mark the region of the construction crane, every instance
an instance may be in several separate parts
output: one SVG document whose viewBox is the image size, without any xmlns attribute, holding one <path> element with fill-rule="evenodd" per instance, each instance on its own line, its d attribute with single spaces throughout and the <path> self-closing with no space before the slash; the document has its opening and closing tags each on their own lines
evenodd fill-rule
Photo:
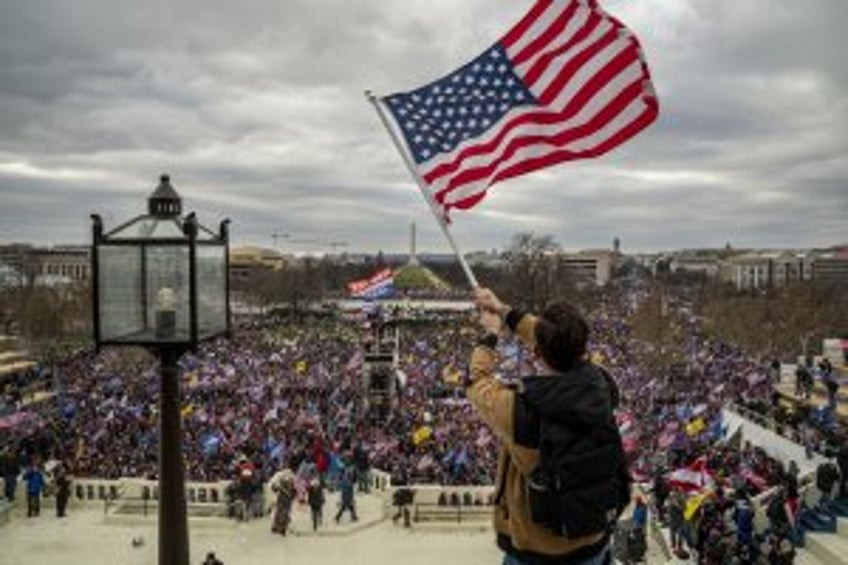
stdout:
<svg viewBox="0 0 848 565">
<path fill-rule="evenodd" d="M 323 247 L 330 247 L 334 253 L 339 248 L 347 247 L 349 242 L 337 240 L 303 239 L 291 238 L 289 233 L 274 232 L 270 235 L 274 243 L 275 247 L 278 248 L 280 239 L 285 239 L 288 243 L 298 245 L 315 245 Z"/>
<path fill-rule="evenodd" d="M 287 239 L 290 237 L 288 233 L 272 232 L 271 237 L 274 243 L 274 248 L 279 250 L 279 239 Z"/>
<path fill-rule="evenodd" d="M 330 240 L 330 241 L 315 239 L 288 239 L 289 243 L 307 245 L 314 245 L 331 248 L 335 252 L 338 248 L 347 247 L 348 243 L 344 241 Z"/>
</svg>

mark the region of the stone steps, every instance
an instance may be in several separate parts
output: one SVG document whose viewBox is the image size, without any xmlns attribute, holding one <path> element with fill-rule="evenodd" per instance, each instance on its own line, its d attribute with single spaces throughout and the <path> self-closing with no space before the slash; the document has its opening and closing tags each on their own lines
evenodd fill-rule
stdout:
<svg viewBox="0 0 848 565">
<path fill-rule="evenodd" d="M 798 565 L 829 565 L 823 561 L 807 550 L 800 548 L 796 549 L 796 555 L 794 563 Z"/>
<path fill-rule="evenodd" d="M 833 564 L 848 564 L 848 539 L 838 535 L 823 533 L 808 533 L 805 537 L 805 549 L 814 556 L 824 563 Z"/>
</svg>

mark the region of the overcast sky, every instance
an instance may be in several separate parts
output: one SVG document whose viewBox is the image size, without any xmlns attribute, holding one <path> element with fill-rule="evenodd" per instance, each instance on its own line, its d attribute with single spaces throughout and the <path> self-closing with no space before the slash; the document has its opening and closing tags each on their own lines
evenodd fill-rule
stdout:
<svg viewBox="0 0 848 565">
<path fill-rule="evenodd" d="M 417 221 L 421 249 L 440 251 L 448 248 L 363 92 L 367 88 L 383 94 L 413 88 L 439 77 L 490 47 L 532 4 L 514 0 L 407 0 L 398 3 L 366 0 L 147 0 L 138 3 L 109 0 L 0 0 L 0 242 L 81 243 L 90 240 L 88 214 L 98 210 L 109 226 L 140 213 L 161 172 L 169 172 L 188 209 L 197 210 L 202 222 L 215 225 L 224 215 L 233 219 L 233 241 L 271 246 L 274 231 L 300 239 L 347 241 L 354 251 L 405 251 L 409 221 Z M 530 230 L 553 235 L 566 248 L 606 247 L 618 235 L 625 251 L 714 246 L 827 246 L 848 241 L 848 0 L 607 0 L 600 3 L 641 37 L 661 104 L 659 121 L 626 145 L 598 160 L 569 163 L 496 185 L 472 212 L 454 212 L 455 236 L 467 251 L 505 246 L 511 233 Z M 321 250 L 316 246 L 282 244 L 292 251 Z"/>
</svg>

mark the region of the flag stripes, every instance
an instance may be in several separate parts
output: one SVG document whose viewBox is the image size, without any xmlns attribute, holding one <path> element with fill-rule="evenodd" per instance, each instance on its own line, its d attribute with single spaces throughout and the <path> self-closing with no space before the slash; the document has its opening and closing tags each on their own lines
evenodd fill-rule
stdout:
<svg viewBox="0 0 848 565">
<path fill-rule="evenodd" d="M 638 40 L 619 22 L 605 13 L 591 0 L 550 0 L 536 2 L 529 12 L 491 50 L 448 77 L 410 93 L 393 95 L 389 108 L 416 160 L 418 171 L 434 200 L 448 210 L 469 208 L 483 198 L 489 186 L 497 182 L 561 162 L 600 156 L 620 145 L 652 123 L 658 115 L 658 105 Z M 471 91 L 463 97 L 445 97 L 443 93 L 456 83 Z M 475 115 L 491 116 L 494 121 L 481 131 Z M 483 65 L 492 72 L 472 74 Z M 423 136 L 431 145 L 421 145 Z M 515 76 L 521 85 L 512 85 Z"/>
</svg>

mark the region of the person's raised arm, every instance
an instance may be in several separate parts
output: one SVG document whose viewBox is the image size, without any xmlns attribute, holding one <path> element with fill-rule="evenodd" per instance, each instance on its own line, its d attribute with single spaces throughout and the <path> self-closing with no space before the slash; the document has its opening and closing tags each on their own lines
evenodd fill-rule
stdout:
<svg viewBox="0 0 848 565">
<path fill-rule="evenodd" d="M 536 343 L 535 330 L 537 319 L 535 315 L 522 313 L 512 308 L 500 300 L 494 292 L 487 288 L 483 287 L 478 287 L 474 289 L 474 298 L 477 305 L 482 311 L 497 314 L 508 328 L 519 337 L 519 338 L 527 347 L 534 348 Z"/>
<path fill-rule="evenodd" d="M 480 324 L 486 333 L 472 353 L 469 379 L 466 395 L 483 420 L 507 446 L 513 459 L 522 471 L 529 473 L 536 464 L 532 450 L 518 445 L 516 434 L 516 419 L 524 421 L 530 417 L 526 412 L 524 403 L 519 402 L 516 392 L 495 378 L 494 373 L 497 361 L 496 345 L 498 336 L 502 332 L 503 321 L 499 315 L 493 311 L 482 309 L 480 316 Z"/>
<path fill-rule="evenodd" d="M 512 409 L 514 392 L 493 377 L 497 361 L 496 345 L 503 326 L 502 318 L 491 309 L 481 309 L 479 320 L 480 325 L 485 332 L 472 353 L 466 392 L 467 397 L 475 407 L 483 420 L 503 439 L 511 441 L 513 433 Z"/>
</svg>

